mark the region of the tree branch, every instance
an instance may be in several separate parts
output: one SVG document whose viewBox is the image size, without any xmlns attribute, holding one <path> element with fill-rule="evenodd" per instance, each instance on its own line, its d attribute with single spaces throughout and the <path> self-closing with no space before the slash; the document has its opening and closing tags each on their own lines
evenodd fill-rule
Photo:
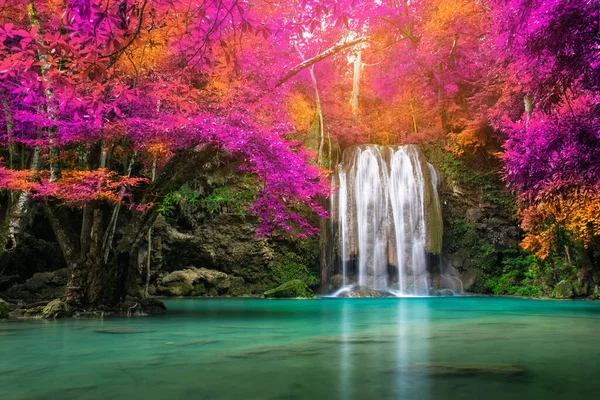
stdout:
<svg viewBox="0 0 600 400">
<path fill-rule="evenodd" d="M 157 205 L 163 200 L 164 196 L 180 187 L 187 181 L 197 174 L 197 169 L 214 157 L 214 152 L 209 149 L 197 150 L 191 147 L 172 158 L 167 164 L 162 172 L 157 178 L 147 189 L 141 203 L 153 202 Z M 121 239 L 112 256 L 109 260 L 108 265 L 116 265 L 116 261 L 120 254 L 130 252 L 139 245 L 141 241 L 146 235 L 148 230 L 154 223 L 159 214 L 157 206 L 143 212 L 136 212 L 130 221 Z"/>
<path fill-rule="evenodd" d="M 387 22 L 391 24 L 399 30 L 402 35 L 403 35 L 410 40 L 413 44 L 417 44 L 419 42 L 419 38 L 412 35 L 409 30 L 406 29 L 400 26 L 395 22 L 389 18 L 384 17 L 380 18 L 380 19 Z"/>
<path fill-rule="evenodd" d="M 77 236 L 71 227 L 68 214 L 65 209 L 47 202 L 44 202 L 44 209 L 53 231 L 56 237 L 65 259 L 70 268 L 73 268 L 78 259 L 78 251 L 79 245 Z"/>
<path fill-rule="evenodd" d="M 297 74 L 301 71 L 345 49 L 367 41 L 369 39 L 366 37 L 362 37 L 349 41 L 340 43 L 329 48 L 323 52 L 314 57 L 304 61 L 291 69 L 286 73 L 282 77 L 277 83 L 274 87 L 278 87 Z"/>
<path fill-rule="evenodd" d="M 142 28 L 144 11 L 146 7 L 148 0 L 144 0 L 144 1 L 140 9 L 138 23 L 135 31 L 127 43 L 117 50 L 107 55 L 100 56 L 103 58 L 111 58 L 119 55 L 123 53 L 129 46 L 133 44 L 133 43 L 140 33 Z M 119 59 L 116 57 L 110 61 L 105 69 L 108 69 Z"/>
</svg>

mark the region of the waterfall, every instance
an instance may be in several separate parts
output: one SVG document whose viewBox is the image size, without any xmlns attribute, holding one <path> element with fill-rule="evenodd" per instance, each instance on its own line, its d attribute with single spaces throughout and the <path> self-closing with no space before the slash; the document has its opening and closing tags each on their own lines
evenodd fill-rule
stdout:
<svg viewBox="0 0 600 400">
<path fill-rule="evenodd" d="M 332 226 L 338 263 L 336 269 L 341 278 L 342 293 L 353 287 L 365 288 L 400 296 L 413 296 L 428 295 L 432 292 L 432 275 L 428 268 L 429 254 L 439 254 L 441 250 L 442 220 L 437 188 L 438 177 L 435 170 L 425 159 L 419 148 L 413 145 L 395 146 L 364 145 L 349 148 L 344 152 L 341 163 L 335 169 L 332 180 L 331 210 Z"/>
</svg>

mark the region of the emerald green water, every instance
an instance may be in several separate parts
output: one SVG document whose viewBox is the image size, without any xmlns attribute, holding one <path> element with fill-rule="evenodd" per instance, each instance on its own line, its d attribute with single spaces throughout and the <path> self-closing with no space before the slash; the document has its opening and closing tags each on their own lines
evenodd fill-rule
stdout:
<svg viewBox="0 0 600 400">
<path fill-rule="evenodd" d="M 397 399 L 563 399 L 596 398 L 600 390 L 600 303 L 526 300 L 522 299 L 462 297 L 444 298 L 277 300 L 226 299 L 218 300 L 168 300 L 169 313 L 164 316 L 128 319 L 37 321 L 0 323 L 0 399 Z"/>
</svg>

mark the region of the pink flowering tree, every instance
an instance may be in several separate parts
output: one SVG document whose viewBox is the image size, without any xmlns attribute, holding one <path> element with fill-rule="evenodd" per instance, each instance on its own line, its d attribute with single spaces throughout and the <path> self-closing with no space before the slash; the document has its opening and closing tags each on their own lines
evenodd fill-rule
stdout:
<svg viewBox="0 0 600 400">
<path fill-rule="evenodd" d="M 493 111 L 495 126 L 506 134 L 504 158 L 504 177 L 508 184 L 520 197 L 520 211 L 526 236 L 522 246 L 535 252 L 542 258 L 554 253 L 570 259 L 569 248 L 574 246 L 579 252 L 585 268 L 599 261 L 593 250 L 600 246 L 600 128 L 600 54 L 599 5 L 594 1 L 573 2 L 554 0 L 512 0 L 492 2 L 496 24 L 491 48 L 499 61 L 500 71 L 506 71 L 512 87 L 505 86 L 505 101 L 499 102 Z"/>
<path fill-rule="evenodd" d="M 328 191 L 319 169 L 311 164 L 312 154 L 285 138 L 290 126 L 272 88 L 261 87 L 261 77 L 253 77 L 243 69 L 253 60 L 245 57 L 241 47 L 269 37 L 258 16 L 247 1 L 143 0 L 121 1 L 105 0 L 1 0 L 0 5 L 0 98 L 2 219 L 1 242 L 3 249 L 18 245 L 17 238 L 31 205 L 43 206 L 70 270 L 66 300 L 76 308 L 114 302 L 121 293 L 103 285 L 108 275 L 116 276 L 123 287 L 134 273 L 137 251 L 158 215 L 156 204 L 194 176 L 196 169 L 219 152 L 241 161 L 242 168 L 262 181 L 261 190 L 252 211 L 261 219 L 258 235 L 268 234 L 278 227 L 298 236 L 317 232 L 291 205 L 306 204 L 323 217 L 325 212 L 315 204 L 316 197 Z"/>
</svg>

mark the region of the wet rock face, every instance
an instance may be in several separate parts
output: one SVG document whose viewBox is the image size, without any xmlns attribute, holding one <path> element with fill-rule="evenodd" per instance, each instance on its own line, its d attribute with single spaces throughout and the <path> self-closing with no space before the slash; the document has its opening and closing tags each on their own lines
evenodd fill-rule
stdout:
<svg viewBox="0 0 600 400">
<path fill-rule="evenodd" d="M 23 300 L 30 302 L 53 299 L 64 295 L 68 277 L 68 268 L 64 268 L 51 272 L 40 272 L 36 273 L 22 284 L 17 284 L 9 288 L 5 293 L 7 298 Z"/>
<path fill-rule="evenodd" d="M 244 290 L 244 279 L 232 276 L 219 271 L 202 268 L 191 267 L 186 269 L 173 272 L 158 278 L 157 283 L 156 293 L 160 295 L 171 296 L 221 296 L 223 295 L 236 296 L 243 294 Z"/>
<path fill-rule="evenodd" d="M 264 295 L 267 298 L 315 298 L 314 294 L 310 288 L 301 280 L 291 280 L 281 285 L 274 289 L 265 292 Z"/>
<path fill-rule="evenodd" d="M 156 237 L 161 239 L 155 246 L 155 255 L 163 270 L 169 272 L 186 269 L 189 265 L 200 266 L 205 266 L 212 269 L 217 265 L 226 273 L 232 273 L 239 265 L 240 260 L 251 265 L 269 260 L 263 257 L 261 240 L 253 238 L 255 231 L 252 224 L 243 222 L 233 216 L 219 215 L 208 218 L 199 213 L 187 216 L 189 226 L 185 226 L 177 221 L 159 219 L 155 228 Z"/>
<path fill-rule="evenodd" d="M 344 278 L 342 274 L 337 274 L 333 276 L 332 277 L 330 283 L 330 288 L 329 288 L 331 292 L 337 291 L 339 289 L 343 286 Z"/>
<path fill-rule="evenodd" d="M 310 248 L 307 246 L 300 248 L 300 242 L 286 237 L 273 236 L 268 238 L 256 238 L 257 222 L 254 217 L 222 214 L 208 216 L 198 213 L 188 216 L 190 224 L 186 227 L 172 220 L 161 219 L 155 227 L 152 261 L 152 282 L 157 281 L 160 276 L 194 267 L 207 269 L 225 273 L 230 277 L 238 277 L 238 283 L 243 283 L 243 288 L 236 287 L 234 293 L 229 290 L 225 291 L 225 295 L 261 295 L 264 291 L 272 288 L 288 280 L 300 278 L 293 273 L 309 270 L 317 270 L 312 274 L 318 277 L 318 241 L 314 240 L 315 246 Z M 190 285 L 183 285 L 178 288 L 180 295 L 194 295 Z M 220 295 L 224 288 L 216 288 L 217 292 L 210 295 Z M 213 286 L 204 284 L 207 294 Z M 297 268 L 291 264 L 303 264 Z"/>
<path fill-rule="evenodd" d="M 254 216 L 236 214 L 224 211 L 209 214 L 200 209 L 192 211 L 178 210 L 179 217 L 160 217 L 154 228 L 150 294 L 181 296 L 261 296 L 264 292 L 292 279 L 300 279 L 312 287 L 317 285 L 319 276 L 318 239 L 314 238 L 302 241 L 291 238 L 287 234 L 281 235 L 275 234 L 269 237 L 256 237 L 258 221 Z M 216 273 L 223 273 L 230 278 L 216 276 L 203 278 L 198 282 L 188 278 L 184 279 L 179 277 L 171 282 L 165 281 L 166 276 L 177 271 L 183 271 L 191 268 L 212 270 Z M 145 278 L 145 270 L 140 275 Z M 210 283 L 214 278 L 215 284 Z"/>
</svg>

